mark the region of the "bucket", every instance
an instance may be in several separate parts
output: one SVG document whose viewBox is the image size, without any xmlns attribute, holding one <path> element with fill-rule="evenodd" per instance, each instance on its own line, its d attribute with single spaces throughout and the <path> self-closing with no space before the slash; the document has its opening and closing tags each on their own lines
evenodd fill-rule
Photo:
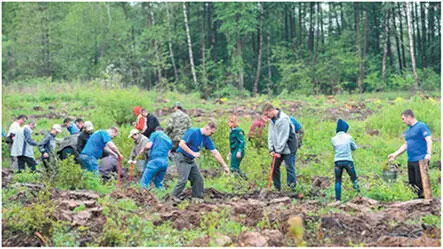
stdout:
<svg viewBox="0 0 443 249">
<path fill-rule="evenodd" d="M 395 181 L 395 180 L 397 177 L 397 171 L 395 170 L 389 169 L 391 170 L 383 170 L 383 179 L 387 182 Z"/>
<path fill-rule="evenodd" d="M 146 165 L 146 160 L 137 160 L 136 165 L 137 170 L 139 173 L 143 173 Z"/>
</svg>

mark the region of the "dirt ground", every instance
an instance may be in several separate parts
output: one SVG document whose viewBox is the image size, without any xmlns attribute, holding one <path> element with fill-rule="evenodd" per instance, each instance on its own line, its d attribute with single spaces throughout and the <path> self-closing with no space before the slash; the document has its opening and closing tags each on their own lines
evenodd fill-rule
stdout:
<svg viewBox="0 0 443 249">
<path fill-rule="evenodd" d="M 440 199 L 426 200 L 421 199 L 402 202 L 385 203 L 359 196 L 346 203 L 341 204 L 334 207 L 334 212 L 320 212 L 327 207 L 327 203 L 322 203 L 316 200 L 292 200 L 287 193 L 268 192 L 267 190 L 255 191 L 242 195 L 223 193 L 211 188 L 204 190 L 204 202 L 192 204 L 179 208 L 168 195 L 162 200 L 158 200 L 155 195 L 146 190 L 127 188 L 120 188 L 109 195 L 114 199 L 128 198 L 133 199 L 136 204 L 146 210 L 145 217 L 156 217 L 151 220 L 156 227 L 166 221 L 170 221 L 173 227 L 178 230 L 186 228 L 190 229 L 201 226 L 202 215 L 214 211 L 228 210 L 231 219 L 251 228 L 256 228 L 260 222 L 276 225 L 277 229 L 264 229 L 257 232 L 243 232 L 235 238 L 220 234 L 216 239 L 220 246 L 291 246 L 295 240 L 290 219 L 297 217 L 302 220 L 302 242 L 307 246 L 349 246 L 353 245 L 376 246 L 440 246 L 441 235 L 440 230 L 433 226 L 427 226 L 418 222 L 422 216 L 431 214 L 441 216 L 440 205 Z M 73 228 L 88 227 L 87 233 L 81 233 L 80 246 L 90 242 L 100 234 L 107 219 L 103 213 L 103 208 L 98 202 L 99 195 L 91 191 L 64 191 L 52 189 L 50 197 L 56 208 L 51 218 L 70 222 Z M 45 246 L 37 235 L 31 236 L 16 233 L 13 237 L 3 238 L 2 246 Z M 203 237 L 190 242 L 188 246 L 208 246 L 211 238 Z M 2 187 L 13 187 L 18 185 L 26 187 L 32 192 L 39 191 L 43 186 L 35 184 L 21 184 L 7 185 Z M 321 178 L 312 179 L 312 187 L 324 187 L 331 183 Z M 27 200 L 25 194 L 20 192 L 10 200 Z M 2 170 L 3 183 L 7 182 L 9 173 L 7 170 Z M 185 193 L 185 200 L 191 200 L 191 193 L 189 189 Z M 82 206 L 82 211 L 75 210 Z"/>
</svg>

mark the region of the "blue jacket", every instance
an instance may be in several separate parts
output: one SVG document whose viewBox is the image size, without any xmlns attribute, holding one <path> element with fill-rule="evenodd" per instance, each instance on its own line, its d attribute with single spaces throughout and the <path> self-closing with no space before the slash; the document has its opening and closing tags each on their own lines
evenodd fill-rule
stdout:
<svg viewBox="0 0 443 249">
<path fill-rule="evenodd" d="M 152 133 L 150 138 L 148 139 L 153 143 L 150 151 L 150 155 L 149 160 L 161 159 L 168 160 L 168 153 L 172 148 L 172 141 L 164 132 L 160 131 L 154 131 L 156 132 Z"/>
</svg>

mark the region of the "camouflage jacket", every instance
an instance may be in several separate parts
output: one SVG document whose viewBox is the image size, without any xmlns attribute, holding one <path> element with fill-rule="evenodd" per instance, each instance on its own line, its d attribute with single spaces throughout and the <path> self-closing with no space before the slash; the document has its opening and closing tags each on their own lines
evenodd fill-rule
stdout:
<svg viewBox="0 0 443 249">
<path fill-rule="evenodd" d="M 185 132 L 192 126 L 192 122 L 190 118 L 187 114 L 180 110 L 177 110 L 170 116 L 166 130 L 166 134 L 170 137 L 172 141 L 180 141 Z"/>
</svg>

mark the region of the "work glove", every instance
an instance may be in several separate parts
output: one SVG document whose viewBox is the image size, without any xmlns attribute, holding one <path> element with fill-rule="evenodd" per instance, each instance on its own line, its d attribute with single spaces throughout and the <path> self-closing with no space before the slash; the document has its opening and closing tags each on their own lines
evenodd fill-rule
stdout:
<svg viewBox="0 0 443 249">
<path fill-rule="evenodd" d="M 136 161 L 134 160 L 128 160 L 128 164 L 136 164 Z"/>
</svg>

